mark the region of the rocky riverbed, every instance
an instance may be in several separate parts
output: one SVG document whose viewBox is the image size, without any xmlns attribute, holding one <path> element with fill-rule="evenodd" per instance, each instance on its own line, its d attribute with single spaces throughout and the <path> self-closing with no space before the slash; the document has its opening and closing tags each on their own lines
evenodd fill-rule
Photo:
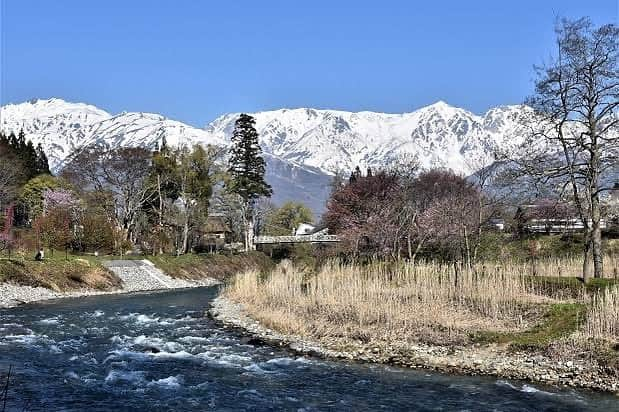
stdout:
<svg viewBox="0 0 619 412">
<path fill-rule="evenodd" d="M 510 379 L 518 379 L 534 381 L 552 385 L 586 388 L 614 393 L 619 396 L 619 377 L 611 375 L 593 360 L 583 359 L 555 360 L 543 355 L 510 351 L 498 345 L 478 345 L 462 347 L 424 345 L 420 344 L 392 345 L 371 342 L 367 343 L 343 339 L 326 338 L 315 341 L 302 337 L 282 334 L 264 326 L 246 314 L 242 305 L 220 296 L 213 301 L 209 314 L 214 318 L 227 325 L 242 329 L 258 339 L 277 344 L 284 345 L 297 352 L 317 356 L 389 364 L 414 368 L 421 368 L 468 375 L 490 375 Z"/>
<path fill-rule="evenodd" d="M 121 288 L 107 291 L 86 288 L 78 290 L 63 292 L 40 287 L 23 286 L 10 283 L 0 283 L 0 307 L 8 308 L 27 303 L 38 301 L 62 298 L 136 292 L 153 290 L 176 289 L 216 285 L 221 282 L 211 278 L 196 280 L 175 279 L 165 274 L 155 267 L 150 261 L 143 260 L 141 261 L 109 261 L 104 264 L 108 269 L 117 274 L 122 281 Z"/>
</svg>

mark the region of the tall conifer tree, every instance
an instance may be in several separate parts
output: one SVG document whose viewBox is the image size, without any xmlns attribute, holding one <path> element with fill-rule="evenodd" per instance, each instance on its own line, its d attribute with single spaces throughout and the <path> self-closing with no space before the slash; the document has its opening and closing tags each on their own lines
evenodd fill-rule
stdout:
<svg viewBox="0 0 619 412">
<path fill-rule="evenodd" d="M 26 148 L 26 144 L 25 133 L 22 127 L 19 132 L 17 138 L 17 147 L 19 150 L 23 150 Z"/>
<path fill-rule="evenodd" d="M 48 159 L 40 142 L 36 148 L 36 175 L 43 174 L 51 174 L 49 167 Z"/>
<path fill-rule="evenodd" d="M 9 144 L 14 150 L 18 150 L 19 146 L 19 145 L 17 137 L 14 132 L 11 132 L 8 138 Z"/>
<path fill-rule="evenodd" d="M 258 133 L 255 128 L 255 120 L 252 116 L 242 113 L 236 121 L 232 139 L 232 145 L 230 150 L 229 169 L 230 179 L 226 185 L 229 191 L 238 195 L 243 201 L 243 211 L 245 231 L 245 250 L 253 249 L 253 212 L 255 200 L 261 197 L 271 197 L 272 189 L 264 179 L 266 166 L 258 140 Z"/>
<path fill-rule="evenodd" d="M 30 178 L 34 177 L 38 174 L 37 155 L 36 150 L 32 142 L 33 141 L 28 140 L 24 147 L 23 151 L 21 153 L 24 165 L 28 172 Z M 23 139 L 20 132 L 20 142 Z"/>
</svg>

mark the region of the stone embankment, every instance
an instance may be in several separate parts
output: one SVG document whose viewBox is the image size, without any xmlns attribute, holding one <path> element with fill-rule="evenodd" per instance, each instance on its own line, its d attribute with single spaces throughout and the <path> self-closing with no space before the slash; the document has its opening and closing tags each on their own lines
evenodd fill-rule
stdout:
<svg viewBox="0 0 619 412">
<path fill-rule="evenodd" d="M 197 281 L 192 281 L 172 278 L 164 273 L 147 260 L 112 260 L 103 262 L 103 265 L 109 270 L 116 274 L 123 281 L 123 290 L 128 291 L 138 291 L 168 289 L 196 287 L 197 286 L 210 286 L 217 283 L 212 279 Z"/>
<path fill-rule="evenodd" d="M 398 347 L 338 339 L 326 338 L 315 341 L 302 337 L 283 334 L 265 327 L 245 313 L 242 305 L 220 296 L 213 301 L 209 314 L 215 319 L 227 325 L 244 330 L 256 338 L 272 344 L 284 345 L 297 352 L 321 357 L 345 359 L 366 362 L 374 362 L 413 368 L 431 369 L 444 372 L 473 375 L 487 375 L 510 379 L 526 380 L 555 385 L 585 388 L 616 393 L 619 397 L 619 377 L 608 374 L 603 368 L 593 361 L 584 359 L 559 361 L 537 354 L 509 351 L 497 345 L 479 345 L 463 347 L 436 346 L 413 344 Z"/>
<path fill-rule="evenodd" d="M 210 286 L 220 283 L 216 280 L 209 278 L 193 281 L 172 278 L 157 268 L 148 260 L 113 260 L 102 262 L 104 266 L 117 275 L 123 281 L 120 289 L 108 291 L 103 291 L 88 289 L 66 292 L 59 292 L 41 287 L 20 286 L 8 283 L 0 283 L 0 307 L 12 307 L 23 303 L 60 298 L 132 292 Z"/>
</svg>

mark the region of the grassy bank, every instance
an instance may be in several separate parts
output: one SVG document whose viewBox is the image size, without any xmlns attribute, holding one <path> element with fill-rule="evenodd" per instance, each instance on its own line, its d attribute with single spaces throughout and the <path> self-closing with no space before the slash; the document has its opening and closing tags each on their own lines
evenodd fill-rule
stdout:
<svg viewBox="0 0 619 412">
<path fill-rule="evenodd" d="M 178 256 L 167 255 L 147 256 L 145 258 L 151 261 L 160 269 L 170 276 L 178 278 L 193 280 L 209 277 L 222 281 L 226 281 L 235 275 L 250 270 L 254 270 L 260 272 L 267 271 L 273 268 L 272 260 L 267 256 L 260 252 L 251 252 L 244 254 L 189 254 Z"/>
<path fill-rule="evenodd" d="M 42 261 L 35 261 L 32 256 L 15 254 L 11 259 L 5 258 L 0 258 L 0 282 L 10 282 L 18 285 L 38 287 L 44 287 L 59 292 L 71 291 L 86 288 L 100 290 L 108 290 L 118 288 L 120 284 L 120 279 L 102 267 L 97 259 L 68 255 L 58 253 L 51 257 L 47 257 Z"/>
<path fill-rule="evenodd" d="M 129 255 L 123 257 L 113 256 L 71 255 L 56 251 L 53 255 L 49 252 L 43 261 L 35 261 L 31 254 L 24 254 L 14 253 L 11 258 L 0 258 L 0 282 L 9 282 L 19 285 L 44 287 L 55 291 L 62 292 L 86 288 L 100 290 L 107 290 L 120 287 L 121 281 L 117 277 L 102 266 L 102 261 L 116 259 L 148 259 L 167 274 L 176 278 L 195 280 L 207 278 L 214 278 L 220 280 L 226 280 L 238 273 L 250 270 L 267 271 L 273 268 L 272 261 L 264 254 L 257 252 L 245 254 L 205 254 L 201 255 L 191 254 L 178 256 L 168 255 L 151 256 Z"/>
<path fill-rule="evenodd" d="M 268 327 L 284 333 L 304 337 L 333 345 L 367 344 L 382 350 L 399 350 L 417 344 L 457 347 L 464 346 L 490 345 L 506 352 L 523 351 L 565 360 L 586 356 L 619 375 L 619 285 L 615 279 L 601 279 L 587 286 L 578 279 L 565 276 L 534 276 L 529 266 L 506 261 L 499 265 L 477 267 L 473 270 L 451 265 L 425 264 L 375 264 L 362 267 L 332 263 L 315 272 L 302 271 L 286 261 L 266 276 L 253 271 L 237 276 L 224 292 L 227 298 L 243 304 L 249 315 Z M 570 273 L 575 264 L 574 259 L 538 263 L 557 268 L 560 273 Z"/>
</svg>

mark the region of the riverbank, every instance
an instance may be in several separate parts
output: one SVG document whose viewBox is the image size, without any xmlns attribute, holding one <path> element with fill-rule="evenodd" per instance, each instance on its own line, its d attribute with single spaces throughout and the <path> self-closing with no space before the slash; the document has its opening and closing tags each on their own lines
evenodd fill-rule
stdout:
<svg viewBox="0 0 619 412">
<path fill-rule="evenodd" d="M 242 304 L 236 303 L 225 297 L 219 296 L 212 303 L 209 313 L 213 318 L 226 325 L 243 330 L 255 338 L 276 345 L 285 346 L 298 353 L 321 357 L 375 363 L 379 363 L 416 369 L 429 369 L 449 373 L 472 375 L 488 375 L 507 379 L 526 380 L 546 384 L 590 389 L 614 393 L 619 397 L 619 376 L 610 376 L 604 368 L 591 359 L 582 359 L 562 361 L 538 354 L 508 350 L 500 345 L 447 346 L 416 344 L 387 344 L 383 342 L 372 342 L 364 343 L 350 339 L 326 337 L 321 339 L 311 339 L 295 335 L 281 333 L 265 326 L 248 315 Z"/>
<path fill-rule="evenodd" d="M 67 255 L 57 252 L 43 261 L 36 261 L 23 254 L 16 254 L 14 259 L 0 259 L 0 307 L 12 307 L 20 304 L 59 298 L 135 292 L 154 290 L 186 288 L 216 285 L 236 274 L 248 270 L 267 270 L 273 267 L 272 261 L 264 254 L 257 252 L 245 254 L 208 254 L 202 255 L 190 254 L 178 256 L 168 255 L 149 256 L 145 259 L 130 256 L 122 261 L 110 256 L 81 256 Z"/>
<path fill-rule="evenodd" d="M 317 269 L 300 267 L 285 261 L 269 273 L 246 272 L 238 275 L 225 288 L 221 297 L 243 304 L 242 308 L 223 306 L 215 310 L 224 321 L 233 322 L 242 312 L 254 321 L 243 318 L 238 327 L 253 328 L 263 336 L 276 336 L 275 340 L 335 357 L 405 366 L 430 368 L 450 372 L 491 375 L 619 393 L 619 321 L 618 317 L 619 286 L 614 279 L 598 279 L 585 285 L 576 278 L 567 276 L 535 276 L 530 274 L 531 267 L 517 262 L 504 261 L 472 268 L 434 263 L 380 262 L 364 265 L 357 265 L 329 262 Z M 559 260 L 552 262 L 556 273 L 570 273 L 573 262 Z"/>
<path fill-rule="evenodd" d="M 10 283 L 16 285 L 45 288 L 57 292 L 65 292 L 82 289 L 105 290 L 119 288 L 122 280 L 102 266 L 102 261 L 90 256 L 78 256 L 56 252 L 54 255 L 46 257 L 43 261 L 36 261 L 32 256 L 21 253 L 14 253 L 10 259 L 4 258 L 0 259 L 0 283 Z"/>
<path fill-rule="evenodd" d="M 197 255 L 195 254 L 188 254 L 177 256 L 164 255 L 150 256 L 148 258 L 153 264 L 167 274 L 175 278 L 190 280 L 197 280 L 207 277 L 219 280 L 223 282 L 237 274 L 249 270 L 254 269 L 261 272 L 265 272 L 271 270 L 275 265 L 272 259 L 262 252 L 251 251 L 247 253 L 231 254 L 218 253 Z"/>
<path fill-rule="evenodd" d="M 150 262 L 146 260 L 122 261 L 112 261 L 103 261 L 103 265 L 109 270 L 108 275 L 118 279 L 117 286 L 104 289 L 104 290 L 84 287 L 77 289 L 64 290 L 48 288 L 40 286 L 21 285 L 7 282 L 0 283 L 0 307 L 7 308 L 33 302 L 65 298 L 90 296 L 110 294 L 119 294 L 148 291 L 177 289 L 218 285 L 220 281 L 207 277 L 200 279 L 189 280 L 172 278 L 160 271 Z"/>
</svg>

